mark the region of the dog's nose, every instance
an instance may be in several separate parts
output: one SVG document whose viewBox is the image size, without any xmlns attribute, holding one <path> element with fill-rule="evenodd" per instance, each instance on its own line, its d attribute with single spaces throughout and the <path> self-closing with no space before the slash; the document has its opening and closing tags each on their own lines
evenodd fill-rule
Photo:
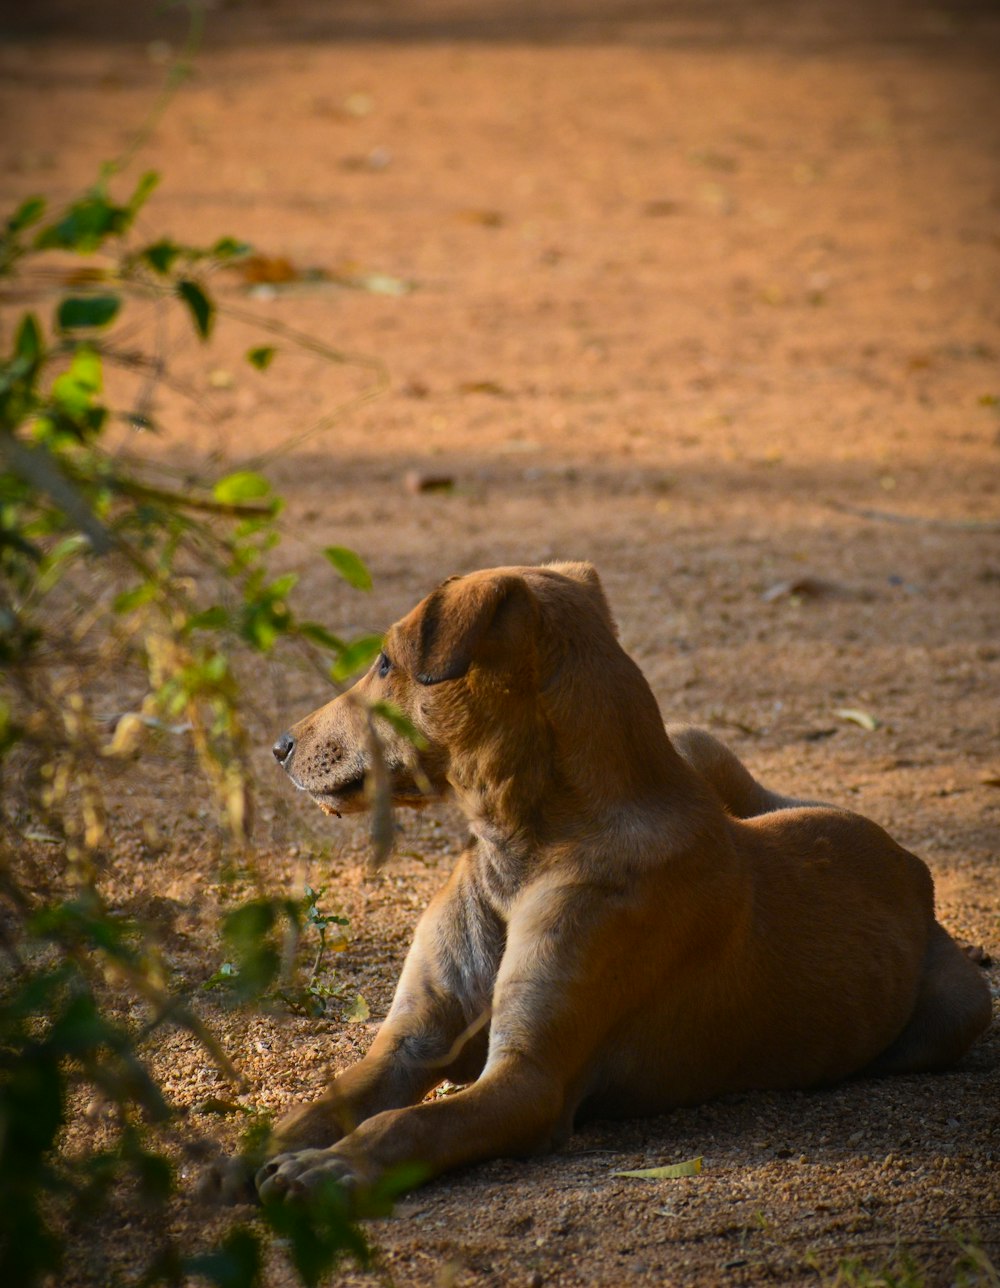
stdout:
<svg viewBox="0 0 1000 1288">
<path fill-rule="evenodd" d="M 275 758 L 280 765 L 285 766 L 295 747 L 295 739 L 287 732 L 282 734 L 272 747 L 272 751 Z"/>
</svg>

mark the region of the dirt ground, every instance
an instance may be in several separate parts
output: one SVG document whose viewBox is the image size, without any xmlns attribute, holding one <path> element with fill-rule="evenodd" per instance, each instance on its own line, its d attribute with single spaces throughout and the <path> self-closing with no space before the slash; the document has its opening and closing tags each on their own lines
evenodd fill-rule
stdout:
<svg viewBox="0 0 1000 1288">
<path fill-rule="evenodd" d="M 176 470 L 234 468 L 260 460 L 287 502 L 279 564 L 301 572 L 299 607 L 340 633 L 383 628 L 450 572 L 564 556 L 593 560 L 666 718 L 705 723 L 777 789 L 842 802 L 877 819 L 932 866 L 944 925 L 1000 957 L 1000 277 L 1000 16 L 989 3 L 622 3 L 551 0 L 544 6 L 449 0 L 266 3 L 213 5 L 196 66 L 132 166 L 164 172 L 142 230 L 196 240 L 234 233 L 272 259 L 256 286 L 231 273 L 215 279 L 219 301 L 371 361 L 337 362 L 223 316 L 210 350 L 171 335 L 170 363 L 200 394 L 196 404 L 156 391 L 165 431 L 146 448 Z M 832 1283 L 845 1257 L 877 1272 L 909 1255 L 926 1284 L 957 1283 L 964 1245 L 1000 1264 L 1000 1026 L 996 1025 L 954 1072 L 792 1095 L 752 1094 L 646 1121 L 586 1126 L 558 1156 L 486 1164 L 429 1184 L 370 1230 L 397 1285 Z M 462 824 L 451 808 L 403 818 L 399 853 L 378 878 L 364 875 L 364 826 L 324 819 L 276 778 L 269 741 L 325 695 L 313 676 L 274 664 L 258 682 L 263 866 L 276 886 L 310 883 L 352 923 L 335 979 L 370 1005 L 369 1022 L 229 1014 L 197 986 L 220 964 L 214 927 L 222 884 L 190 781 L 163 782 L 154 803 L 122 800 L 108 887 L 123 907 L 160 923 L 179 984 L 191 988 L 252 1085 L 237 1097 L 183 1034 L 166 1039 L 150 1056 L 195 1136 L 235 1143 L 250 1114 L 310 1096 L 367 1046 L 384 1012 L 416 918 L 459 850 Z M 42 1 L 0 18 L 0 195 L 5 209 L 36 190 L 67 199 L 120 150 L 149 111 L 183 32 L 177 14 L 150 16 L 145 5 Z M 131 1272 L 154 1233 L 129 1214 L 81 1239 L 66 1282 L 105 1284 Z M 191 1247 L 203 1246 L 232 1217 L 198 1206 L 191 1161 L 170 1220 Z M 341 584 L 318 552 L 331 542 L 355 547 L 371 566 L 376 589 L 365 597 Z M 699 1156 L 701 1176 L 649 1183 L 611 1173 Z M 240 356 L 253 339 L 279 347 L 267 373 L 254 372 Z M 293 1282 L 277 1253 L 268 1283 Z M 161 841 L 142 830 L 152 808 Z"/>
</svg>

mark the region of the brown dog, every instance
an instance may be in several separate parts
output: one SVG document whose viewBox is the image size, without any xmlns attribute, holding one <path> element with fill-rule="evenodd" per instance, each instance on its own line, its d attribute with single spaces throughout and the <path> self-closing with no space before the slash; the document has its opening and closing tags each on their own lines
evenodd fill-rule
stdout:
<svg viewBox="0 0 1000 1288">
<path fill-rule="evenodd" d="M 847 811 L 770 794 L 712 735 L 693 729 L 666 730 L 642 673 L 621 648 L 597 574 L 584 563 L 539 568 L 501 568 L 448 580 L 387 632 L 383 653 L 355 688 L 297 724 L 273 749 L 294 782 L 331 813 L 365 808 L 364 780 L 372 762 L 367 708 L 385 700 L 402 710 L 427 742 L 417 769 L 412 744 L 384 724 L 380 728 L 396 801 L 409 805 L 450 791 L 468 817 L 474 839 L 420 921 L 388 1016 L 366 1057 L 335 1080 L 323 1098 L 288 1115 L 277 1127 L 274 1157 L 257 1176 L 264 1198 L 302 1193 L 327 1176 L 368 1182 L 397 1164 L 419 1162 L 430 1175 L 476 1160 L 548 1150 L 565 1138 L 580 1115 L 647 1116 L 739 1089 L 812 1087 L 857 1073 L 936 1071 L 958 1059 L 991 1019 L 990 996 L 979 972 L 936 921 L 928 869 L 873 823 Z M 444 1078 L 471 1085 L 449 1097 L 420 1102 Z"/>
</svg>

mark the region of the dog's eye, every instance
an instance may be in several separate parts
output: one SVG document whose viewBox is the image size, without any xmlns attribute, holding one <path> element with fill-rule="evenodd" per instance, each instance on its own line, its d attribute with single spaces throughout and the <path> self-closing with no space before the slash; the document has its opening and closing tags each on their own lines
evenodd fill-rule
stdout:
<svg viewBox="0 0 1000 1288">
<path fill-rule="evenodd" d="M 384 652 L 381 652 L 377 660 L 377 674 L 383 678 L 387 675 L 392 666 L 392 662 Z"/>
</svg>

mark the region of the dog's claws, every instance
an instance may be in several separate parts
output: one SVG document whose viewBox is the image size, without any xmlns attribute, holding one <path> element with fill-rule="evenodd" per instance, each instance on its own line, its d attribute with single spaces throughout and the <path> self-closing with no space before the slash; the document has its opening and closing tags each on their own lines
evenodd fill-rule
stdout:
<svg viewBox="0 0 1000 1288">
<path fill-rule="evenodd" d="M 263 1202 L 294 1202 L 304 1198 L 328 1181 L 334 1181 L 348 1191 L 356 1190 L 358 1178 L 349 1161 L 322 1149 L 308 1149 L 299 1152 L 282 1154 L 271 1160 L 257 1171 L 255 1180 L 258 1194 Z"/>
<path fill-rule="evenodd" d="M 281 1196 L 287 1187 L 288 1178 L 281 1174 L 284 1166 L 297 1156 L 293 1153 L 286 1153 L 275 1157 L 259 1168 L 254 1179 L 255 1185 L 260 1198 L 266 1201 Z"/>
</svg>

